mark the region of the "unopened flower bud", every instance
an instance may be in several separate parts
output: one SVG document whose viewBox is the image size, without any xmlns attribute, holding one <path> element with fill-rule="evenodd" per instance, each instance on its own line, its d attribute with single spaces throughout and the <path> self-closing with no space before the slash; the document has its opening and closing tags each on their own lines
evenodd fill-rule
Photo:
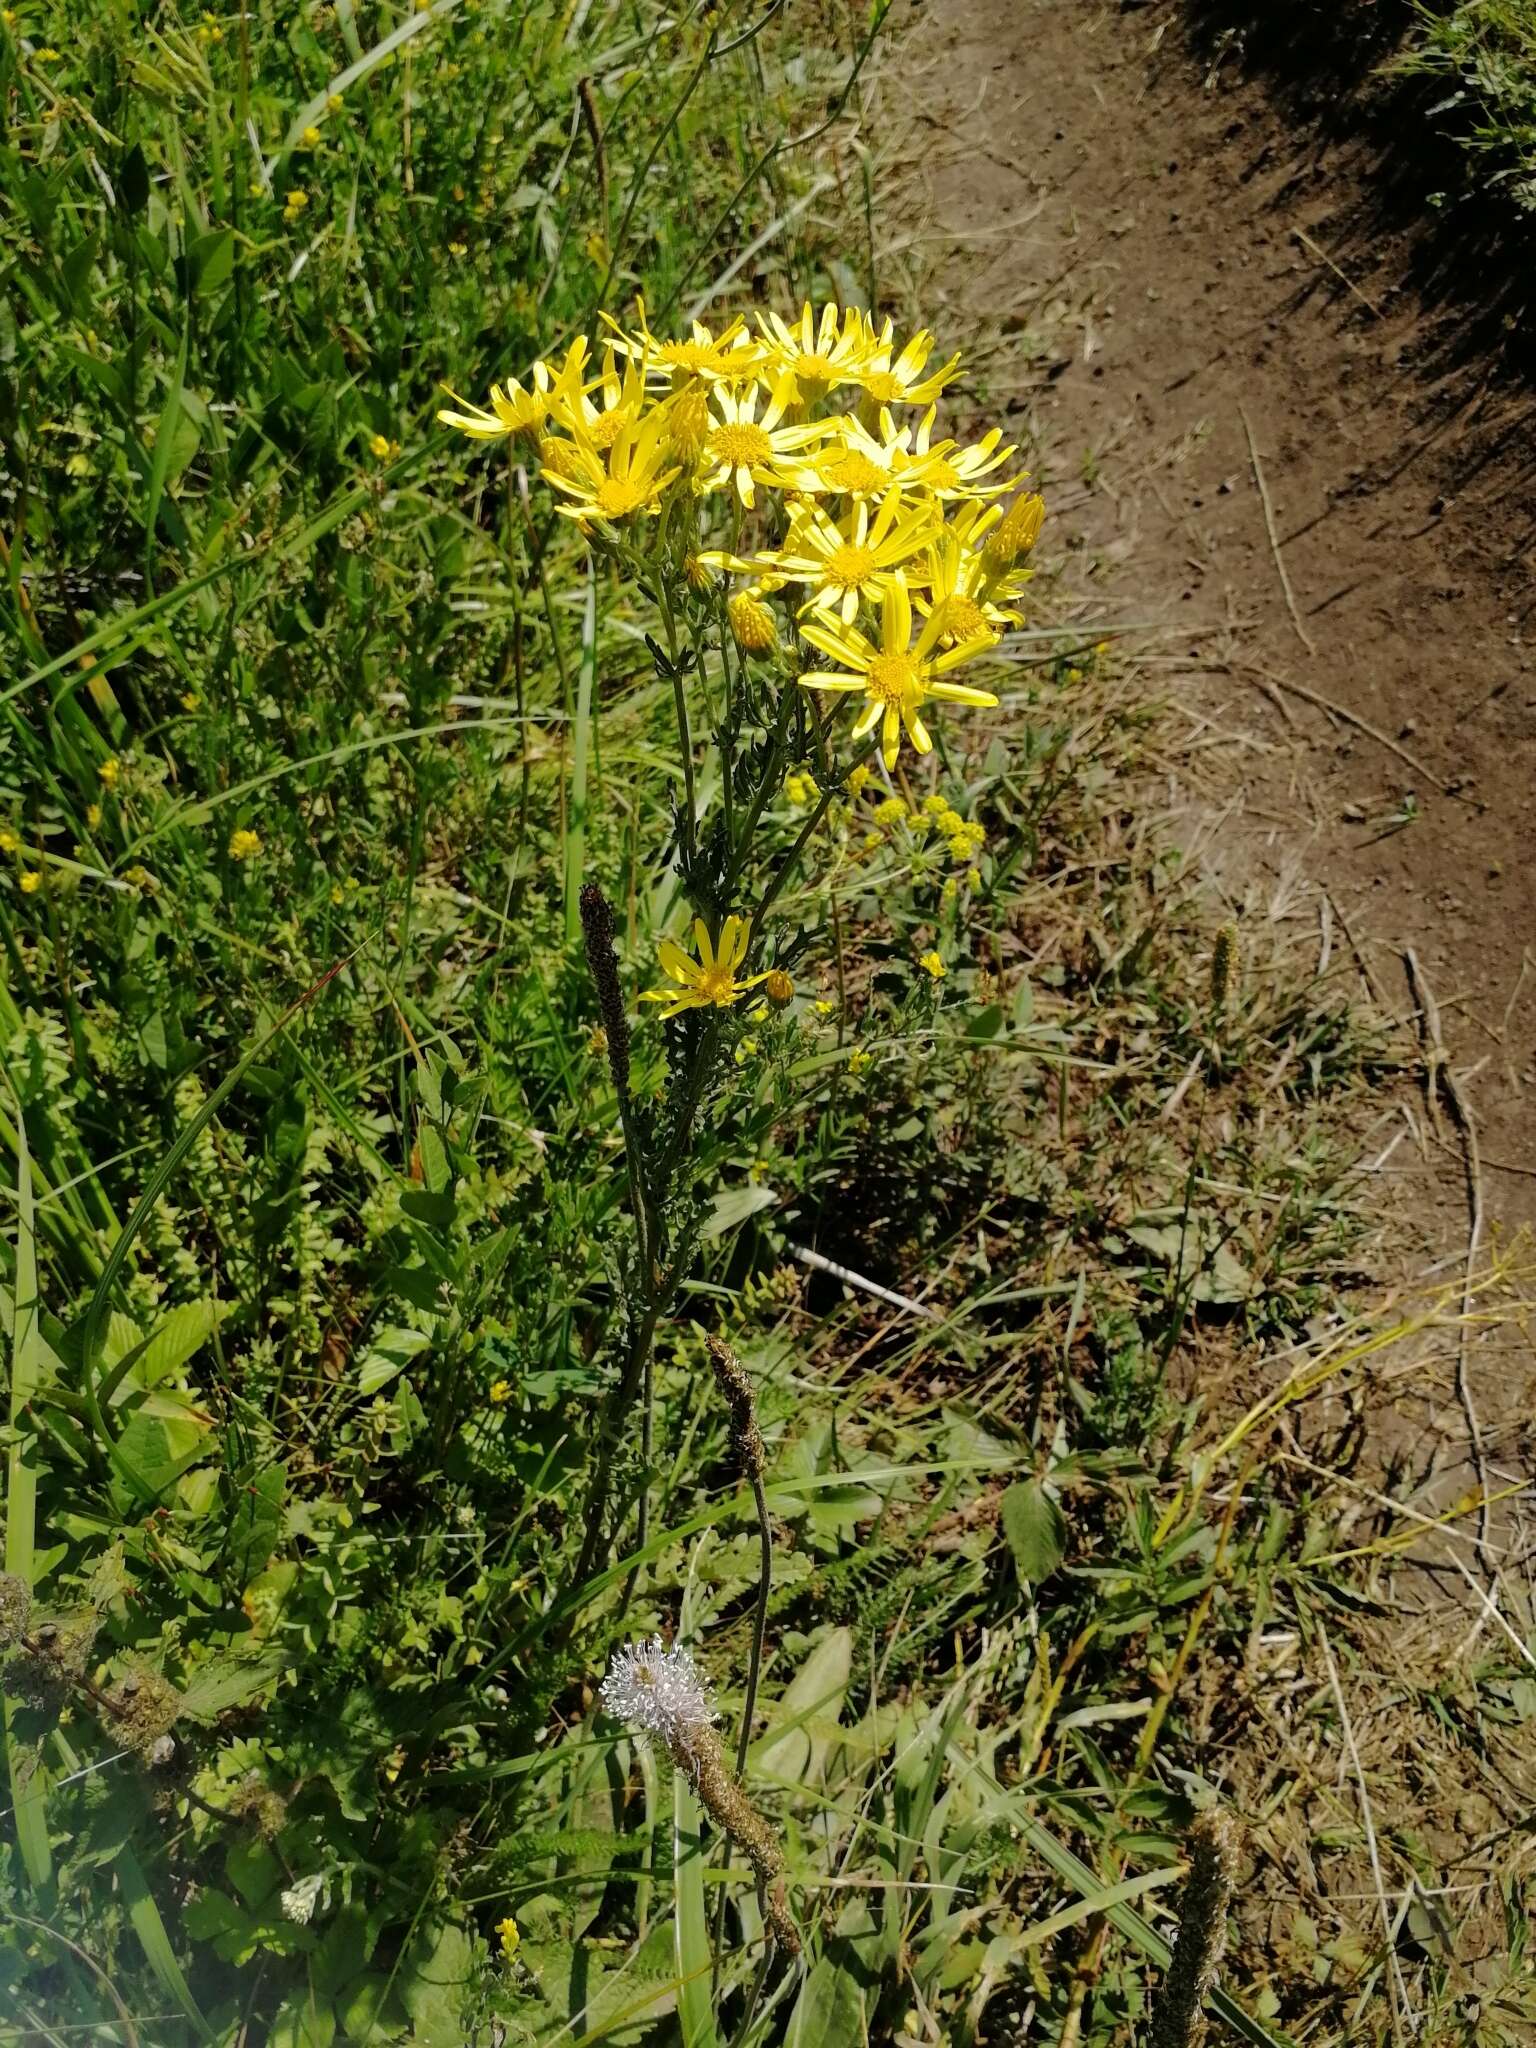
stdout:
<svg viewBox="0 0 1536 2048">
<path fill-rule="evenodd" d="M 771 652 L 777 644 L 777 628 L 772 612 L 753 593 L 744 591 L 732 596 L 728 602 L 727 613 L 733 637 L 745 653 L 760 655 Z"/>
<path fill-rule="evenodd" d="M 791 976 L 783 970 L 775 968 L 768 972 L 763 983 L 764 994 L 771 1007 L 780 1010 L 785 1009 L 794 998 L 794 986 Z"/>
</svg>

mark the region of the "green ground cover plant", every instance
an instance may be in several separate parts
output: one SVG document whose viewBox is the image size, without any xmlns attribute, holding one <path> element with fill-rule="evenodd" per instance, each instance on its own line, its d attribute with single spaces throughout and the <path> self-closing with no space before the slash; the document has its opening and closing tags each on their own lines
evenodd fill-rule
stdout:
<svg viewBox="0 0 1536 2048">
<path fill-rule="evenodd" d="M 1378 1030 L 1257 932 L 1213 932 L 1197 886 L 1132 801 L 1161 729 L 1139 678 L 1109 638 L 1054 622 L 1048 580 L 957 592 L 1024 618 L 964 667 L 997 708 L 943 714 L 924 753 L 848 740 L 791 662 L 803 592 L 729 514 L 712 550 L 662 521 L 633 547 L 597 500 L 623 438 L 625 354 L 600 385 L 605 322 L 684 339 L 696 318 L 755 346 L 809 298 L 879 355 L 868 158 L 833 150 L 881 20 L 862 8 L 797 18 L 580 0 L 190 12 L 21 5 L 0 25 L 0 520 L 6 580 L 0 975 L 6 1361 L 4 2025 L 29 2043 L 821 2043 L 1120 2039 L 1185 2022 L 1153 2011 L 1192 1822 L 1211 1840 L 1267 1708 L 1263 1632 L 1337 1630 L 1358 1605 L 1360 1534 L 1275 1442 L 1297 1429 L 1326 1466 L 1339 1422 L 1309 1404 L 1354 1384 L 1396 1329 L 1454 1322 L 1460 1292 L 1383 1315 L 1349 1310 L 1359 1226 L 1341 1115 L 1391 1051 Z M 1218 2011 L 1248 2041 L 1377 2019 L 1386 1951 L 1293 1963 L 1240 1917 Z M 548 432 L 476 440 L 437 423 L 586 340 L 585 456 L 559 485 Z M 665 1722 L 640 1742 L 618 1707 L 678 1671 L 719 1717 L 672 1772 Z M 725 963 L 736 998 L 657 1016 L 717 971 L 733 913 L 767 951 Z M 810 659 L 852 675 L 841 617 Z M 697 972 L 670 952 L 699 914 Z M 1507 1739 L 1475 1708 L 1466 1745 Z"/>
<path fill-rule="evenodd" d="M 1506 193 L 1522 211 L 1536 210 L 1536 9 L 1526 0 L 1473 0 L 1446 8 L 1426 5 L 1416 4 L 1414 33 L 1398 67 L 1408 73 L 1447 79 L 1451 89 L 1447 98 L 1436 104 L 1435 115 L 1475 154 L 1487 184 Z"/>
</svg>

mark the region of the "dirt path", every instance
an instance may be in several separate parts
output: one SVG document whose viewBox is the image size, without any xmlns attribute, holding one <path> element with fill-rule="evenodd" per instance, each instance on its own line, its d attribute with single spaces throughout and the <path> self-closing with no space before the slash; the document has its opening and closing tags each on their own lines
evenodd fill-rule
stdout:
<svg viewBox="0 0 1536 2048">
<path fill-rule="evenodd" d="M 1397 241 L 1354 235 L 1372 152 L 1289 125 L 1262 83 L 1243 82 L 1235 61 L 1203 77 L 1182 7 L 1082 4 L 1082 0 L 931 0 L 905 40 L 905 59 L 934 131 L 928 182 L 940 320 L 956 331 L 1001 317 L 1018 344 L 989 365 L 988 409 L 1026 415 L 1040 438 L 1055 547 L 1074 557 L 1085 617 L 1136 621 L 1154 673 L 1217 743 L 1194 754 L 1206 861 L 1243 915 L 1307 921 L 1321 962 L 1353 954 L 1384 1011 L 1411 1021 L 1421 1009 L 1406 967 L 1412 949 L 1463 1101 L 1476 1116 L 1489 1225 L 1536 1220 L 1536 950 L 1536 869 L 1536 670 L 1525 634 L 1532 587 L 1500 447 L 1503 422 L 1530 404 L 1473 367 L 1447 371 Z M 1443 1251 L 1468 1229 L 1461 1139 L 1444 1089 L 1433 1118 L 1422 1099 L 1398 1104 L 1389 1176 L 1409 1180 L 1427 1251 Z"/>
</svg>

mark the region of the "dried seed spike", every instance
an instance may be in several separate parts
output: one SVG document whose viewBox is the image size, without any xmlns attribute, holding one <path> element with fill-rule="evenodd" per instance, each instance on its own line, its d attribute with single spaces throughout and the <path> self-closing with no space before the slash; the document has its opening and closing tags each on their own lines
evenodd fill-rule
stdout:
<svg viewBox="0 0 1536 2048">
<path fill-rule="evenodd" d="M 761 1479 L 765 1469 L 765 1447 L 757 1421 L 755 1392 L 750 1377 L 729 1345 L 715 1335 L 706 1335 L 705 1342 L 715 1377 L 730 1413 L 732 1448 L 744 1476 L 751 1480 Z"/>
<path fill-rule="evenodd" d="M 1213 1985 L 1226 1941 L 1227 1910 L 1236 1885 L 1240 1829 L 1232 1818 L 1217 1808 L 1201 1816 L 1190 1830 L 1191 1869 L 1180 1903 L 1179 1925 L 1173 1955 L 1156 2002 L 1146 2048 L 1199 2048 L 1207 2029 L 1202 2007 Z"/>
<path fill-rule="evenodd" d="M 580 893 L 579 905 L 586 955 L 595 987 L 611 1073 L 621 1106 L 628 1102 L 630 1073 L 630 1031 L 621 988 L 614 939 L 614 922 L 611 908 L 598 883 L 585 883 Z"/>
<path fill-rule="evenodd" d="M 1218 1013 L 1224 1010 L 1235 983 L 1239 964 L 1239 938 L 1236 924 L 1229 923 L 1222 926 L 1216 934 L 1211 959 L 1210 986 L 1210 998 L 1212 1010 Z"/>
</svg>

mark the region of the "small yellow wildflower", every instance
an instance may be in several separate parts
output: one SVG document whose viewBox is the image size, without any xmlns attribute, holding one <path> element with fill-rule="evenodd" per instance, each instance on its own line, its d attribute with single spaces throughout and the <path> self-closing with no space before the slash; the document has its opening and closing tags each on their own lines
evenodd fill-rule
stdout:
<svg viewBox="0 0 1536 2048">
<path fill-rule="evenodd" d="M 872 814 L 874 824 L 883 827 L 888 827 L 906 820 L 909 816 L 907 804 L 900 798 L 891 796 L 882 800 L 875 808 Z"/>
<path fill-rule="evenodd" d="M 710 567 L 697 552 L 688 552 L 683 558 L 683 575 L 690 589 L 701 595 L 707 593 L 712 588 L 713 578 Z"/>
<path fill-rule="evenodd" d="M 267 195 L 267 189 L 260 177 L 254 177 L 249 180 L 247 188 L 248 196 L 254 199 L 261 199 Z"/>
<path fill-rule="evenodd" d="M 0 20 L 6 28 L 10 29 L 15 27 L 18 18 L 16 9 L 12 7 L 0 8 Z"/>
<path fill-rule="evenodd" d="M 941 890 L 941 902 L 946 908 L 954 903 L 958 894 L 958 881 L 954 875 L 950 875 L 945 881 Z"/>
<path fill-rule="evenodd" d="M 820 691 L 863 693 L 865 702 L 850 735 L 857 741 L 878 728 L 883 759 L 888 770 L 894 766 L 904 731 L 919 755 L 932 751 L 932 742 L 921 712 L 927 699 L 987 707 L 998 704 L 995 694 L 950 680 L 949 671 L 994 644 L 995 636 L 986 633 L 944 652 L 938 651 L 943 619 L 937 614 L 929 618 L 914 642 L 912 638 L 912 612 L 904 573 L 897 569 L 883 591 L 879 646 L 854 629 L 822 619 L 801 622 L 800 633 L 815 649 L 843 664 L 841 669 L 804 672 L 799 679 L 801 686 Z"/>
<path fill-rule="evenodd" d="M 784 779 L 784 792 L 788 800 L 798 807 L 808 806 L 819 799 L 821 792 L 814 776 L 808 771 L 792 771 Z"/>
<path fill-rule="evenodd" d="M 258 857 L 262 851 L 262 841 L 259 834 L 250 828 L 238 828 L 231 834 L 228 844 L 228 855 L 237 862 L 244 862 Z"/>
<path fill-rule="evenodd" d="M 310 204 L 310 194 L 303 188 L 295 187 L 289 189 L 285 197 L 285 208 L 290 217 L 295 217 L 302 213 Z"/>
<path fill-rule="evenodd" d="M 378 460 L 386 460 L 390 456 L 393 445 L 387 437 L 379 433 L 374 433 L 370 438 L 368 446 L 371 454 Z"/>
<path fill-rule="evenodd" d="M 82 451 L 77 451 L 68 457 L 65 464 L 66 474 L 76 479 L 89 474 L 91 469 L 90 457 Z"/>
<path fill-rule="evenodd" d="M 7 854 L 13 854 L 19 850 L 21 842 L 17 833 L 9 827 L 0 828 L 0 853 Z"/>
<path fill-rule="evenodd" d="M 338 906 L 345 901 L 345 891 L 340 883 L 333 883 L 330 892 L 330 901 L 333 906 Z"/>
<path fill-rule="evenodd" d="M 111 790 L 117 786 L 120 776 L 120 760 L 114 756 L 102 762 L 98 768 L 98 778 L 106 789 Z"/>
<path fill-rule="evenodd" d="M 51 62 L 58 61 L 60 57 L 60 51 L 50 46 L 37 47 L 33 52 L 34 59 L 41 62 Z"/>
<path fill-rule="evenodd" d="M 856 1046 L 850 1053 L 847 1064 L 849 1074 L 859 1074 L 866 1070 L 873 1062 L 873 1055 L 866 1049 Z"/>
<path fill-rule="evenodd" d="M 326 104 L 329 111 L 334 112 L 339 111 L 343 105 L 342 95 L 333 91 L 327 94 Z"/>
<path fill-rule="evenodd" d="M 758 1040 L 752 1036 L 746 1036 L 741 1039 L 734 1054 L 735 1062 L 738 1066 L 744 1065 L 749 1058 L 755 1055 L 758 1050 Z"/>
<path fill-rule="evenodd" d="M 1037 494 L 1023 494 L 1014 500 L 1000 523 L 989 535 L 982 551 L 982 560 L 989 580 L 994 580 L 1012 567 L 1019 557 L 1031 551 L 1039 537 L 1045 513 L 1044 500 Z"/>
<path fill-rule="evenodd" d="M 135 864 L 125 871 L 123 878 L 129 885 L 142 891 L 147 891 L 155 887 L 153 875 L 142 865 Z"/>
<path fill-rule="evenodd" d="M 820 998 L 814 1002 L 814 1008 L 819 1015 L 829 1015 L 834 1011 L 835 1005 L 830 999 Z"/>
<path fill-rule="evenodd" d="M 451 240 L 448 245 L 448 253 L 456 259 L 461 259 L 468 253 L 466 244 L 459 240 Z"/>
<path fill-rule="evenodd" d="M 193 691 L 188 691 L 182 695 L 180 701 L 182 709 L 189 714 L 194 713 L 201 708 L 202 700 L 200 693 Z"/>
<path fill-rule="evenodd" d="M 498 1923 L 496 1931 L 503 1959 L 509 1962 L 516 1958 L 521 1942 L 521 1933 L 515 1918 L 509 1916 Z"/>
<path fill-rule="evenodd" d="M 776 1009 L 784 1009 L 794 998 L 794 985 L 791 976 L 784 970 L 776 968 L 769 971 L 764 978 L 763 987 L 768 1002 Z"/>
<path fill-rule="evenodd" d="M 40 871 L 30 870 L 22 873 L 19 884 L 22 893 L 29 895 L 35 893 L 41 888 L 42 878 Z"/>
<path fill-rule="evenodd" d="M 406 1761 L 406 1752 L 403 1745 L 397 1745 L 390 1753 L 383 1766 L 382 1774 L 386 1782 L 392 1785 L 397 1781 Z"/>
<path fill-rule="evenodd" d="M 940 954 L 934 950 L 929 950 L 919 957 L 918 965 L 935 981 L 944 978 L 948 970 Z"/>
<path fill-rule="evenodd" d="M 699 959 L 694 960 L 672 939 L 662 938 L 659 947 L 660 963 L 674 986 L 643 991 L 640 1000 L 667 1004 L 661 1015 L 667 1020 L 689 1009 L 733 1006 L 744 994 L 767 978 L 765 973 L 742 978 L 738 971 L 744 962 L 750 934 L 746 920 L 734 913 L 724 921 L 717 946 L 702 918 L 695 918 L 694 933 Z"/>
<path fill-rule="evenodd" d="M 309 124 L 302 132 L 300 138 L 300 145 L 307 149 L 312 149 L 318 146 L 321 140 L 321 134 L 319 128 Z"/>
<path fill-rule="evenodd" d="M 494 1407 L 504 1406 L 509 1402 L 512 1392 L 511 1384 L 506 1378 L 497 1377 L 490 1386 L 487 1397 L 489 1404 Z"/>
<path fill-rule="evenodd" d="M 741 591 L 732 596 L 727 602 L 727 614 L 733 637 L 744 652 L 754 654 L 767 654 L 777 645 L 777 628 L 772 611 L 752 591 Z"/>
<path fill-rule="evenodd" d="M 845 786 L 849 796 L 855 798 L 862 793 L 870 778 L 871 770 L 868 764 L 861 762 L 850 770 L 846 778 Z"/>
</svg>

